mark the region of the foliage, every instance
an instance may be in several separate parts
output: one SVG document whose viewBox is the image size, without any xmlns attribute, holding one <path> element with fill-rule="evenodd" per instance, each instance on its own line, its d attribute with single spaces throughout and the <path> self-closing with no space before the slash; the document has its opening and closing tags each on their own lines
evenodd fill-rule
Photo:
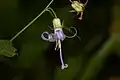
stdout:
<svg viewBox="0 0 120 80">
<path fill-rule="evenodd" d="M 0 40 L 0 55 L 7 56 L 8 57 L 12 57 L 16 55 L 15 51 L 17 50 L 14 48 L 12 43 L 8 40 Z"/>
</svg>

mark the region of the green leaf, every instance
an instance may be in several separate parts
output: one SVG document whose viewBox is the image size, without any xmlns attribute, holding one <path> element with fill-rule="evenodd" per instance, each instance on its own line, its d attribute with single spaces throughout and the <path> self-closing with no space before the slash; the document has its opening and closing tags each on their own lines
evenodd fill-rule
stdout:
<svg viewBox="0 0 120 80">
<path fill-rule="evenodd" d="M 16 50 L 12 45 L 12 43 L 8 40 L 0 40 L 0 55 L 7 56 L 7 57 L 11 57 L 17 54 L 15 52 Z"/>
</svg>

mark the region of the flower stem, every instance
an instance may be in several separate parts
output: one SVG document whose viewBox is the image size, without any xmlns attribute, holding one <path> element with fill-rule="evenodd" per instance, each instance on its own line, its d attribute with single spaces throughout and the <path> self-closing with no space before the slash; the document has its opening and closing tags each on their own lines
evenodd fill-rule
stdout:
<svg viewBox="0 0 120 80">
<path fill-rule="evenodd" d="M 37 16 L 30 22 L 19 32 L 13 37 L 10 39 L 10 43 L 11 42 L 16 38 L 24 31 L 33 23 L 45 12 L 48 7 L 52 4 L 53 0 L 51 0 L 51 1 L 41 13 Z"/>
<path fill-rule="evenodd" d="M 51 13 L 50 14 L 53 16 L 54 15 L 55 18 L 57 18 L 57 16 L 54 10 L 50 7 L 45 10 Z M 50 10 L 51 10 L 51 11 L 50 12 Z M 52 14 L 53 12 L 53 15 Z"/>
</svg>

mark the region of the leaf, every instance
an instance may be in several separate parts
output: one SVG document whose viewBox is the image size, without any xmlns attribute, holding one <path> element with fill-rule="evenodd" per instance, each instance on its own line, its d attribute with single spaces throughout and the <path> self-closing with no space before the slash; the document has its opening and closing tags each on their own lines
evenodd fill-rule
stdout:
<svg viewBox="0 0 120 80">
<path fill-rule="evenodd" d="M 0 40 L 0 55 L 7 56 L 7 57 L 11 57 L 17 54 L 15 52 L 16 50 L 12 45 L 12 43 L 8 40 Z"/>
</svg>

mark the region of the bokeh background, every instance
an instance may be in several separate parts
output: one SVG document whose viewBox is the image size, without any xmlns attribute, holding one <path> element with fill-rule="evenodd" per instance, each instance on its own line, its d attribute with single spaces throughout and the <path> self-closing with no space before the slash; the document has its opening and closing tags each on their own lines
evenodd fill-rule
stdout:
<svg viewBox="0 0 120 80">
<path fill-rule="evenodd" d="M 58 17 L 62 20 L 64 20 L 64 25 L 68 27 L 73 26 L 78 30 L 78 34 L 81 38 L 81 40 L 80 40 L 76 37 L 72 39 L 65 39 L 62 45 L 65 63 L 68 63 L 69 67 L 61 72 L 60 67 L 59 52 L 55 52 L 54 49 L 55 44 L 44 41 L 40 38 L 40 34 L 45 31 L 51 31 L 48 27 L 48 25 L 52 26 L 52 21 L 53 17 L 47 12 L 46 12 L 38 19 L 26 30 L 18 37 L 13 41 L 13 45 L 17 50 L 18 55 L 13 57 L 9 57 L 2 55 L 0 57 L 0 80 L 120 80 L 120 24 L 120 1 L 118 0 L 89 0 L 89 1 L 84 12 L 83 19 L 81 21 L 77 19 L 80 16 L 76 16 L 76 13 L 72 13 L 68 12 L 73 8 L 71 8 L 69 0 L 54 0 L 54 1 L 51 6 L 55 11 Z M 10 39 L 16 34 L 42 11 L 50 1 L 51 0 L 0 0 L 0 39 Z M 83 4 L 86 0 L 82 0 Z"/>
</svg>

